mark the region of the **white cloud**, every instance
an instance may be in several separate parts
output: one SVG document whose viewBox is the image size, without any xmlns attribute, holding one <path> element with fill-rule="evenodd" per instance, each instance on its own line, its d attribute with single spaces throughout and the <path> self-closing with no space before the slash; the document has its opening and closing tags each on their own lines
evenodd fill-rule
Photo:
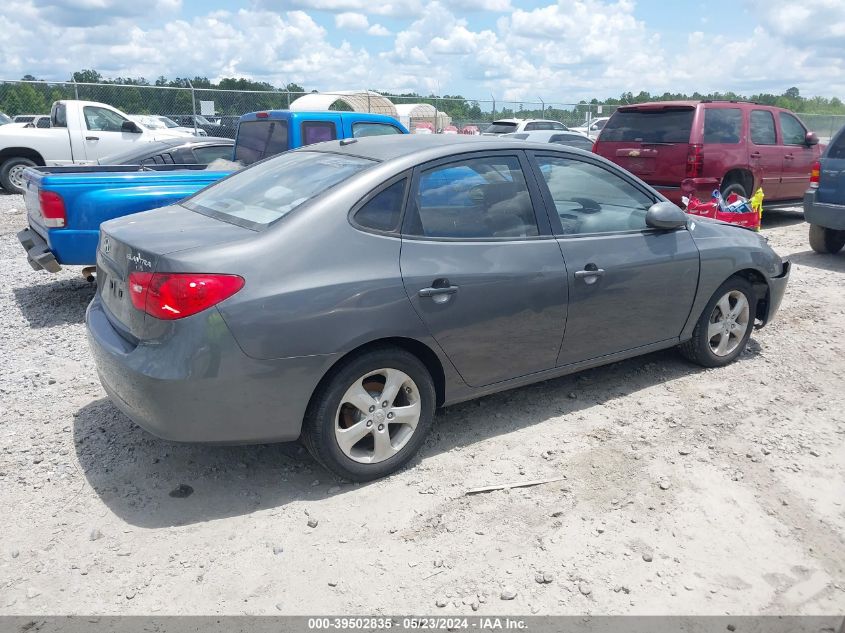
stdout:
<svg viewBox="0 0 845 633">
<path fill-rule="evenodd" d="M 371 2 L 371 0 L 258 0 L 258 7 L 270 10 L 286 10 L 292 8 L 340 13 L 345 12 L 357 12 L 372 15 L 388 16 L 406 18 L 421 15 L 426 7 L 422 0 L 396 0 L 392 2 Z M 493 0 L 499 2 L 503 0 Z"/>
<path fill-rule="evenodd" d="M 335 25 L 338 29 L 356 31 L 362 31 L 368 29 L 369 25 L 367 16 L 360 13 L 350 12 L 345 12 L 334 15 L 334 21 Z"/>
<path fill-rule="evenodd" d="M 368 35 L 379 37 L 386 37 L 392 34 L 388 29 L 380 24 L 372 24 L 367 31 Z"/>
</svg>

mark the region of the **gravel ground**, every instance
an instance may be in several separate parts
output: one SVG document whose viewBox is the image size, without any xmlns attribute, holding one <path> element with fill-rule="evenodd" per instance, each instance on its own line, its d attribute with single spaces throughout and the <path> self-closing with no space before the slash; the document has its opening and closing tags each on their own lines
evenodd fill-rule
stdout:
<svg viewBox="0 0 845 633">
<path fill-rule="evenodd" d="M 439 415 L 423 453 L 402 473 L 365 486 L 336 482 L 296 445 L 221 447 L 181 445 L 159 440 L 136 427 L 110 404 L 97 381 L 84 337 L 83 313 L 94 291 L 73 268 L 56 275 L 31 271 L 14 235 L 26 223 L 20 196 L 0 195 L 0 404 L 0 507 L 4 512 L 0 557 L 0 614 L 457 613 L 512 614 L 840 614 L 845 606 L 845 292 L 845 255 L 819 256 L 810 252 L 800 212 L 771 212 L 764 230 L 777 250 L 796 264 L 778 321 L 755 333 L 743 358 L 728 368 L 702 371 L 669 350 L 456 406 Z M 558 476 L 562 482 L 465 497 L 468 487 Z"/>
</svg>

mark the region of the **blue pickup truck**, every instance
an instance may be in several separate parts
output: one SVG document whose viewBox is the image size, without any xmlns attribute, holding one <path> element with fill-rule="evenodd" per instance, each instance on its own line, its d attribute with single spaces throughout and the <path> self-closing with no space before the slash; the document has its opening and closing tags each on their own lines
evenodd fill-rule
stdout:
<svg viewBox="0 0 845 633">
<path fill-rule="evenodd" d="M 149 165 L 28 168 L 25 173 L 24 197 L 28 215 L 28 227 L 17 234 L 33 269 L 57 273 L 63 265 L 79 265 L 87 267 L 82 273 L 92 281 L 100 223 L 111 219 L 173 204 L 216 182 L 231 173 L 231 169 L 218 170 L 211 165 Z M 232 159 L 244 167 L 264 158 L 306 145 L 337 139 L 389 134 L 407 134 L 408 130 L 392 117 L 365 113 L 325 111 L 317 112 L 281 111 L 252 112 L 240 118 Z"/>
</svg>

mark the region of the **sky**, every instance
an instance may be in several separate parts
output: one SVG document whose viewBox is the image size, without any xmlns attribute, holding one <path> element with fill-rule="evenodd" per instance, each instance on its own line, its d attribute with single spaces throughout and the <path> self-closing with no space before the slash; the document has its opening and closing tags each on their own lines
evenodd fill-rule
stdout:
<svg viewBox="0 0 845 633">
<path fill-rule="evenodd" d="M 0 2 L 0 79 L 18 79 L 27 73 L 46 80 L 66 80 L 74 70 L 94 68 L 105 76 L 144 77 L 245 77 L 281 86 L 290 82 L 321 91 L 367 89 L 461 95 L 471 98 L 574 103 L 582 99 L 616 97 L 627 91 L 702 93 L 732 91 L 746 95 L 762 92 L 780 93 L 796 85 L 804 96 L 845 97 L 845 0 L 559 0 L 355 0 L 17 0 Z"/>
</svg>

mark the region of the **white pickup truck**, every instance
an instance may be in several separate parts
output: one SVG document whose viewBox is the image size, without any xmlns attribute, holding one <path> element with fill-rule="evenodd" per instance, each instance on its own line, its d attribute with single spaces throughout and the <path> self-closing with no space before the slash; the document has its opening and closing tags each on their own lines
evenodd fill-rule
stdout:
<svg viewBox="0 0 845 633">
<path fill-rule="evenodd" d="M 177 135 L 165 129 L 152 130 L 142 127 L 118 110 L 106 104 L 75 100 L 56 101 L 51 108 L 51 128 L 25 128 L 14 125 L 0 126 L 0 186 L 10 193 L 22 193 L 24 185 L 23 172 L 27 167 L 37 166 L 96 165 L 101 158 L 128 150 L 135 144 L 152 142 L 166 138 L 172 138 Z"/>
</svg>

